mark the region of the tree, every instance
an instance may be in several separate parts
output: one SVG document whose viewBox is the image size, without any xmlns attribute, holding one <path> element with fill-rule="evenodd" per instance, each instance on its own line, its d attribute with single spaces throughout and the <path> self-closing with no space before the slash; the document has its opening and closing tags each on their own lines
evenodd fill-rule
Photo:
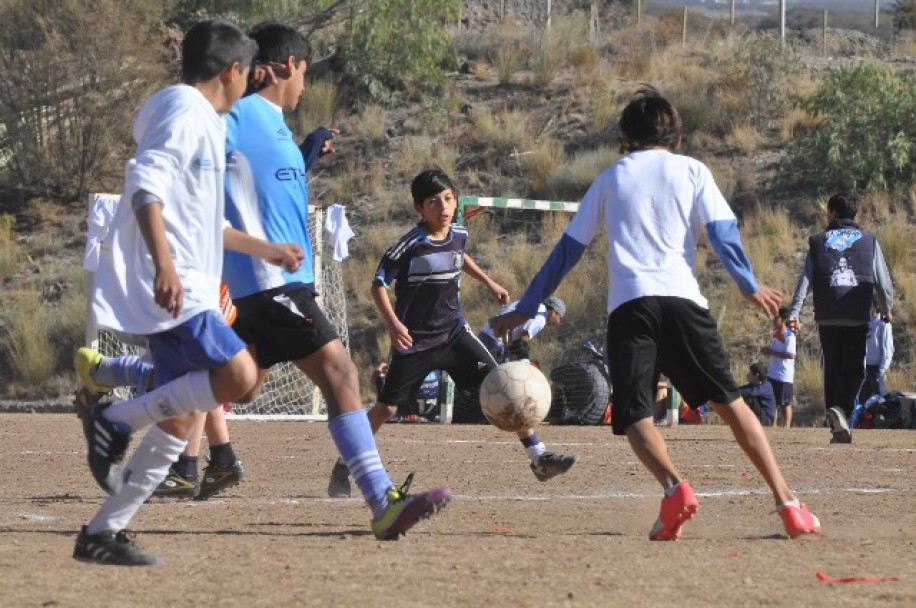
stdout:
<svg viewBox="0 0 916 608">
<path fill-rule="evenodd" d="M 413 92 L 437 87 L 446 81 L 446 68 L 454 68 L 455 59 L 446 28 L 447 23 L 456 21 L 459 14 L 460 0 L 368 0 L 352 6 L 346 34 L 341 42 L 339 57 L 344 77 L 343 86 L 359 96 L 364 95 L 381 101 L 396 101 Z"/>
<path fill-rule="evenodd" d="M 121 158 L 132 120 L 141 99 L 163 82 L 162 47 L 156 12 L 146 8 L 149 3 L 138 0 L 12 0 L 0 6 L 0 124 L 0 165 L 4 164 L 12 186 L 27 194 L 40 194 L 66 200 L 85 195 L 91 184 L 96 185 L 110 159 Z"/>
<path fill-rule="evenodd" d="M 787 159 L 787 169 L 821 190 L 845 189 L 884 190 L 908 186 L 916 181 L 916 75 L 876 66 L 863 65 L 852 69 L 839 69 L 826 78 L 812 96 L 797 103 L 817 122 L 812 132 L 795 140 L 791 145 Z"/>
<path fill-rule="evenodd" d="M 916 0 L 897 0 L 892 7 L 894 29 L 898 32 L 906 30 L 916 30 Z"/>
</svg>

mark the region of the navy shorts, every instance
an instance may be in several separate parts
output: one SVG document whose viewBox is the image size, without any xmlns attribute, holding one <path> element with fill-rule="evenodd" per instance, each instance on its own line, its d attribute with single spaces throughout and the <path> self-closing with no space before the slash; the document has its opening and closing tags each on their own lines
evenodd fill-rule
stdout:
<svg viewBox="0 0 916 608">
<path fill-rule="evenodd" d="M 257 363 L 261 369 L 267 369 L 278 363 L 295 361 L 306 358 L 331 341 L 339 339 L 338 333 L 318 306 L 315 292 L 308 286 L 300 283 L 264 291 L 233 300 L 239 312 L 233 327 L 243 341 L 254 346 Z"/>
<path fill-rule="evenodd" d="M 443 370 L 447 372 L 459 390 L 478 388 L 488 373 L 497 366 L 497 362 L 467 324 L 460 324 L 454 329 L 445 343 L 421 352 L 402 354 L 395 352 L 390 357 L 388 370 L 384 385 L 378 397 L 378 401 L 387 405 L 407 406 L 419 385 L 430 372 L 436 370 Z"/>
<path fill-rule="evenodd" d="M 792 405 L 794 402 L 794 384 L 791 382 L 782 382 L 768 377 L 768 380 L 772 386 L 775 398 L 776 407 L 782 407 L 786 405 Z"/>
<path fill-rule="evenodd" d="M 696 409 L 707 402 L 729 403 L 738 398 L 739 394 L 715 323 L 708 311 L 688 299 L 666 296 L 646 296 L 629 301 L 615 309 L 608 317 L 607 351 L 613 390 L 613 406 L 612 425 L 614 434 L 622 436 L 632 423 L 653 416 L 658 373 L 666 375 L 689 406 Z"/>
<path fill-rule="evenodd" d="M 209 370 L 219 368 L 247 347 L 227 323 L 221 312 L 214 310 L 209 310 L 198 314 L 181 324 L 168 330 L 147 336 L 147 345 L 151 360 L 155 370 L 155 387 L 161 386 L 192 371 Z"/>
</svg>

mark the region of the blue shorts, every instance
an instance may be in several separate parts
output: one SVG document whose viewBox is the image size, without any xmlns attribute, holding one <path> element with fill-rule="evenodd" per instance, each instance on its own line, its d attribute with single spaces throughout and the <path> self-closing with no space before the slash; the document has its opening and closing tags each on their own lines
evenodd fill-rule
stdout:
<svg viewBox="0 0 916 608">
<path fill-rule="evenodd" d="M 197 315 L 183 323 L 170 329 L 147 337 L 147 344 L 155 371 L 155 387 L 161 386 L 192 371 L 209 370 L 216 369 L 229 361 L 241 351 L 245 349 L 246 345 L 226 322 L 220 312 L 208 310 Z"/>
<path fill-rule="evenodd" d="M 791 382 L 783 382 L 767 377 L 773 389 L 776 406 L 781 407 L 794 404 L 794 384 Z"/>
</svg>

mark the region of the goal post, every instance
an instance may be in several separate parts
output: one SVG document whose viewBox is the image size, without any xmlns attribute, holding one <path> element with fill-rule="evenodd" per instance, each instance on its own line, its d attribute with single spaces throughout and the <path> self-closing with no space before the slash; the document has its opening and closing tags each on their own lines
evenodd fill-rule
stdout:
<svg viewBox="0 0 916 608">
<path fill-rule="evenodd" d="M 268 420 L 327 420 L 327 408 L 319 390 L 305 375 L 289 362 L 273 366 L 257 398 L 250 404 L 233 404 L 229 416 L 233 418 Z M 324 237 L 324 207 L 309 205 L 309 232 L 313 247 L 316 291 L 318 304 L 337 331 L 344 346 L 349 353 L 349 336 L 344 285 L 341 264 L 334 261 Z M 142 353 L 142 349 L 123 342 L 112 332 L 99 328 L 92 315 L 90 279 L 87 300 L 86 344 L 107 356 L 116 356 Z M 116 206 L 119 194 L 89 194 L 89 238 L 87 242 L 87 257 L 95 237 L 97 246 L 107 231 L 106 218 L 109 223 L 113 214 L 100 209 L 103 205 Z M 117 391 L 119 397 L 126 398 L 127 389 Z"/>
</svg>

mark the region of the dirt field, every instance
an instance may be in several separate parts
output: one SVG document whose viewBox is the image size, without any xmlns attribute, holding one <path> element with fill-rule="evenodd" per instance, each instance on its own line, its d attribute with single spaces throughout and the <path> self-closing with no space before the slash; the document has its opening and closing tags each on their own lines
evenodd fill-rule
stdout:
<svg viewBox="0 0 916 608">
<path fill-rule="evenodd" d="M 660 490 L 631 455 L 624 440 L 604 428 L 542 427 L 541 436 L 556 450 L 579 452 L 582 461 L 567 475 L 542 484 L 535 480 L 514 437 L 485 426 L 387 425 L 380 438 L 382 454 L 396 483 L 415 469 L 415 488 L 447 483 L 456 496 L 447 508 L 397 542 L 377 542 L 368 531 L 369 513 L 359 498 L 331 500 L 324 493 L 334 451 L 323 423 L 232 421 L 233 439 L 250 475 L 243 484 L 208 502 L 162 502 L 147 504 L 132 523 L 139 545 L 159 555 L 163 564 L 149 568 L 100 567 L 71 559 L 75 533 L 95 512 L 102 498 L 85 465 L 85 448 L 76 418 L 59 414 L 0 414 L 0 605 L 5 606 L 449 606 L 916 606 L 916 431 L 860 431 L 851 446 L 828 446 L 826 429 L 771 429 L 770 436 L 790 483 L 823 522 L 822 537 L 788 541 L 765 486 L 722 426 L 680 427 L 665 430 L 673 457 L 700 495 L 701 509 L 677 543 L 649 543 L 645 537 L 657 513 Z M 815 576 L 819 571 L 833 577 L 901 577 L 897 582 L 826 583 Z"/>
</svg>

